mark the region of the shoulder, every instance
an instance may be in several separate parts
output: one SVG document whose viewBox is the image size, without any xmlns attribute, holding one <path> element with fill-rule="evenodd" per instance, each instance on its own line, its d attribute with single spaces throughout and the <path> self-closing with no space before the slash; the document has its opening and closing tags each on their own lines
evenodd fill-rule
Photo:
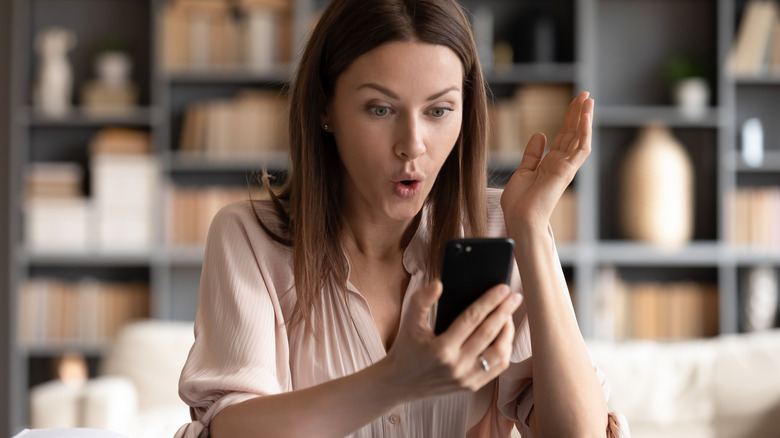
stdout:
<svg viewBox="0 0 780 438">
<path fill-rule="evenodd" d="M 265 225 L 274 230 L 281 227 L 281 222 L 273 204 L 270 200 L 241 200 L 226 205 L 219 210 L 212 220 L 209 230 L 209 239 L 216 237 L 224 238 L 234 236 L 239 236 L 251 241 L 259 239 L 271 239 L 260 225 L 261 219 Z"/>
<path fill-rule="evenodd" d="M 500 203 L 501 196 L 503 193 L 503 189 L 493 188 L 488 188 L 486 195 L 487 219 L 486 223 L 488 236 L 493 237 L 504 237 L 506 234 L 506 230 L 503 212 Z"/>
</svg>

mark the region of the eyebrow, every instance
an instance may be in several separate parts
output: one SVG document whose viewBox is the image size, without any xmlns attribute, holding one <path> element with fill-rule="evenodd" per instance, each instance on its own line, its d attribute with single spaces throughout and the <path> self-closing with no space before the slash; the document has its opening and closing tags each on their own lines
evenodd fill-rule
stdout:
<svg viewBox="0 0 780 438">
<path fill-rule="evenodd" d="M 380 85 L 373 83 L 365 83 L 357 87 L 357 89 L 370 88 L 374 89 L 386 95 L 391 98 L 396 99 L 401 98 L 395 93 L 389 89 Z M 438 98 L 451 91 L 461 91 L 457 86 L 452 86 L 430 96 L 425 100 L 429 101 L 434 100 Z"/>
</svg>

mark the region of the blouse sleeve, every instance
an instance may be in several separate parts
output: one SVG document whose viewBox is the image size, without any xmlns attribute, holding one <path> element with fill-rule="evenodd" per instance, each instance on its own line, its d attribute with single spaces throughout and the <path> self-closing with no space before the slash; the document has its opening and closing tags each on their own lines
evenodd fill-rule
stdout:
<svg viewBox="0 0 780 438">
<path fill-rule="evenodd" d="M 532 362 L 533 362 L 529 325 L 526 308 L 523 303 L 514 315 L 516 330 L 514 345 L 509 368 L 499 376 L 498 385 L 497 407 L 501 414 L 515 423 L 522 437 L 532 437 L 530 429 L 526 422 L 533 406 Z M 500 191 L 496 190 L 488 195 L 488 227 L 490 235 L 506 234 L 500 203 Z M 610 412 L 608 415 L 607 438 L 630 438 L 630 433 L 626 419 L 620 413 Z M 565 277 L 561 265 L 557 249 L 553 243 L 553 249 L 560 288 L 560 293 L 565 294 L 570 303 L 570 311 L 574 314 Z M 609 398 L 610 387 L 607 378 L 600 369 L 594 365 L 594 369 L 601 384 L 606 398 Z M 521 281 L 517 267 L 515 267 L 510 287 L 515 291 L 523 294 Z M 552 229 L 548 226 L 548 231 L 553 242 L 554 238 Z"/>
<path fill-rule="evenodd" d="M 279 302 L 272 285 L 265 280 L 269 274 L 266 264 L 258 254 L 265 254 L 255 246 L 273 245 L 258 232 L 259 226 L 251 221 L 252 216 L 245 211 L 252 208 L 247 204 L 230 204 L 216 215 L 210 227 L 207 240 L 200 283 L 198 309 L 194 327 L 195 340 L 181 374 L 179 385 L 179 395 L 189 406 L 193 422 L 182 426 L 175 437 L 207 437 L 209 422 L 224 408 L 262 395 L 274 394 L 289 390 L 289 350 Z"/>
</svg>

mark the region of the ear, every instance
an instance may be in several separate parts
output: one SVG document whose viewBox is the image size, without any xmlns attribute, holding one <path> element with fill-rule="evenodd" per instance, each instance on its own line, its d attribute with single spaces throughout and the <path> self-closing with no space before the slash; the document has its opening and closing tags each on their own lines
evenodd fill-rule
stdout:
<svg viewBox="0 0 780 438">
<path fill-rule="evenodd" d="M 328 111 L 327 106 L 322 112 L 320 115 L 320 126 L 323 126 L 327 124 L 330 124 L 330 120 L 328 115 Z"/>
</svg>

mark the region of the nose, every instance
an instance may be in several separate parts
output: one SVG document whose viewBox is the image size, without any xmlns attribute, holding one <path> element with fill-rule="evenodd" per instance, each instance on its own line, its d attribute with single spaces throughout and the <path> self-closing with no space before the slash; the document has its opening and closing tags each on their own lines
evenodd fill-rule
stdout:
<svg viewBox="0 0 780 438">
<path fill-rule="evenodd" d="M 394 151 L 397 156 L 406 161 L 410 161 L 415 159 L 424 153 L 426 149 L 424 139 L 424 130 L 417 116 L 409 115 L 403 118 L 403 120 L 398 127 L 398 136 L 394 146 Z"/>
</svg>

